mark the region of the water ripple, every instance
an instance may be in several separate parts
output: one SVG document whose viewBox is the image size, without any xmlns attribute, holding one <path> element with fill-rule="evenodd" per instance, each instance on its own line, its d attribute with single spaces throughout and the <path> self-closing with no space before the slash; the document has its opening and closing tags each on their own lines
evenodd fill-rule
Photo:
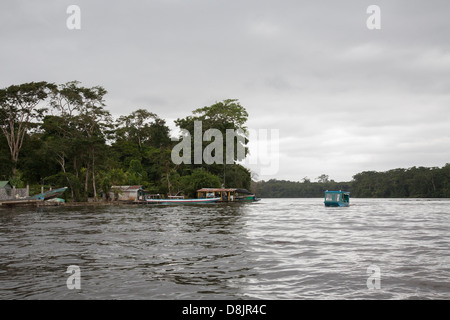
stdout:
<svg viewBox="0 0 450 320">
<path fill-rule="evenodd" d="M 325 208 L 320 199 L 265 199 L 259 203 L 220 205 L 164 206 L 126 206 L 90 208 L 0 209 L 0 299 L 450 299 L 450 235 L 450 201 L 422 199 L 353 199 L 350 208 Z M 78 265 L 81 270 L 81 290 L 69 290 L 65 282 L 69 276 L 66 272 L 68 265 Z M 371 266 L 376 266 L 380 272 L 380 287 L 370 290 L 368 286 Z"/>
</svg>

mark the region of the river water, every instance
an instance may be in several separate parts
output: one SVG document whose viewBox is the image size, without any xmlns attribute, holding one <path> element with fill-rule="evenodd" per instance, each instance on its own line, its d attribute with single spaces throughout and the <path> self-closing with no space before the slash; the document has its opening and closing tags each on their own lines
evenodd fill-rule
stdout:
<svg viewBox="0 0 450 320">
<path fill-rule="evenodd" d="M 351 206 L 347 208 L 324 208 L 322 199 L 264 199 L 258 203 L 157 206 L 59 207 L 0 209 L 0 299 L 161 299 L 165 300 L 186 299 L 287 299 L 450 299 L 450 199 L 351 199 Z M 77 266 L 80 272 L 76 274 L 68 273 L 68 266 Z M 77 283 L 81 289 L 68 289 Z"/>
</svg>

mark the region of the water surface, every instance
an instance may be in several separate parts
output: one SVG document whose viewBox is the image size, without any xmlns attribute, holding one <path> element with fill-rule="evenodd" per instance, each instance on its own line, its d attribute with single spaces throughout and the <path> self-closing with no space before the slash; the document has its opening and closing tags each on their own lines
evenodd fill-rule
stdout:
<svg viewBox="0 0 450 320">
<path fill-rule="evenodd" d="M 347 208 L 324 208 L 322 199 L 264 199 L 258 203 L 236 204 L 212 204 L 165 206 L 61 207 L 0 209 L 0 299 L 277 299 L 450 299 L 450 199 L 351 199 L 351 206 Z M 66 269 L 72 265 L 80 266 L 81 274 L 81 290 L 68 290 L 66 282 L 69 276 Z M 379 268 L 379 287 L 368 289 L 368 278 L 373 275 L 368 268 Z"/>
</svg>

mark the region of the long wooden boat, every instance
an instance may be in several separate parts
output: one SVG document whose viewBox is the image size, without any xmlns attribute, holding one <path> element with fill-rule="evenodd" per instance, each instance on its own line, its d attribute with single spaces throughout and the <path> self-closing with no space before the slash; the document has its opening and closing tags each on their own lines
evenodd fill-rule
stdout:
<svg viewBox="0 0 450 320">
<path fill-rule="evenodd" d="M 167 199 L 146 199 L 147 204 L 195 204 L 212 203 L 220 201 L 220 198 L 209 198 L 191 199 L 171 198 Z"/>
<path fill-rule="evenodd" d="M 192 198 L 186 199 L 182 196 L 168 196 L 168 198 L 164 198 L 159 194 L 151 194 L 146 196 L 145 202 L 149 204 L 196 204 L 203 203 L 226 202 L 254 202 L 260 200 L 253 194 L 246 189 L 226 188 L 204 188 L 197 190 L 197 198 Z"/>
<path fill-rule="evenodd" d="M 219 197 L 221 202 L 253 202 L 262 200 L 258 198 L 253 194 L 246 189 L 228 188 L 203 188 L 196 191 L 199 198 L 203 197 L 207 198 L 214 197 Z"/>
</svg>

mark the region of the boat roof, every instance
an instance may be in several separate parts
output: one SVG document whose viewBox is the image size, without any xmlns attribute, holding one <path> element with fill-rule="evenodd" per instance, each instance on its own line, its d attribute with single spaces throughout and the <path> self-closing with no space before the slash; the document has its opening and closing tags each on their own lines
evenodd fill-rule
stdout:
<svg viewBox="0 0 450 320">
<path fill-rule="evenodd" d="M 197 192 L 234 192 L 238 189 L 232 188 L 204 188 L 197 190 Z"/>
<path fill-rule="evenodd" d="M 136 191 L 141 189 L 144 187 L 141 185 L 136 185 L 132 186 L 113 186 L 110 188 L 115 189 L 119 189 L 123 191 Z"/>
<path fill-rule="evenodd" d="M 331 191 L 327 190 L 324 192 L 329 193 L 343 193 L 350 194 L 350 192 L 346 191 L 340 191 L 342 190 L 336 191 Z"/>
</svg>

